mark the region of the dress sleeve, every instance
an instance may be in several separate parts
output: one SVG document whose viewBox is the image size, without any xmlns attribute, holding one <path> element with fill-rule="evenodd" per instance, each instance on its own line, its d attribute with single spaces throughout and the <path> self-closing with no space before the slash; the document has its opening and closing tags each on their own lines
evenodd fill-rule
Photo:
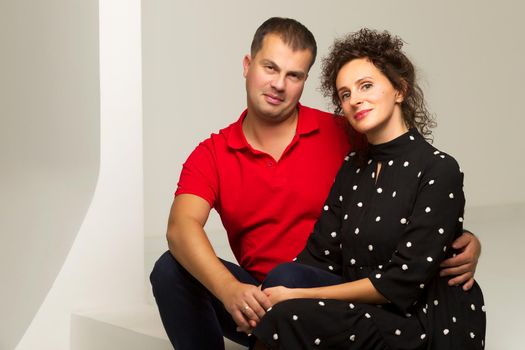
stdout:
<svg viewBox="0 0 525 350">
<path fill-rule="evenodd" d="M 206 140 L 197 146 L 183 165 L 175 195 L 186 194 L 191 194 L 196 195 L 206 200 L 210 205 L 213 208 L 218 196 L 218 178 L 216 162 L 212 146 L 210 140 Z"/>
<path fill-rule="evenodd" d="M 344 180 L 347 175 L 348 171 L 344 169 L 347 164 L 346 161 L 339 171 L 333 184 L 327 199 L 323 206 L 321 214 L 314 226 L 314 228 L 308 239 L 305 247 L 298 256 L 296 260 L 297 262 L 316 267 L 339 275 L 342 274 L 342 250 L 341 227 L 343 208 L 343 188 Z"/>
<path fill-rule="evenodd" d="M 440 263 L 448 256 L 451 244 L 458 233 L 462 231 L 463 216 L 465 200 L 463 192 L 463 176 L 456 161 L 450 155 L 443 158 L 439 157 L 426 170 L 419 185 L 417 194 L 411 215 L 407 219 L 406 228 L 389 263 L 381 270 L 375 270 L 370 274 L 369 278 L 377 290 L 394 305 L 406 313 L 424 290 L 426 285 L 437 275 Z"/>
</svg>

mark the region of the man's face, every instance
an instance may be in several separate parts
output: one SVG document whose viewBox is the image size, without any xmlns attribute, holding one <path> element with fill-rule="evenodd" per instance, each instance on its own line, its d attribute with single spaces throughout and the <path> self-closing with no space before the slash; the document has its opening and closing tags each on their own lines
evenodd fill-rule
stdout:
<svg viewBox="0 0 525 350">
<path fill-rule="evenodd" d="M 263 40 L 262 48 L 252 57 L 248 55 L 244 57 L 243 63 L 247 94 L 248 116 L 269 123 L 279 123 L 296 114 L 296 107 L 302 93 L 312 58 L 312 53 L 308 50 L 300 50 L 294 51 L 280 39 L 278 35 L 268 33 Z"/>
</svg>

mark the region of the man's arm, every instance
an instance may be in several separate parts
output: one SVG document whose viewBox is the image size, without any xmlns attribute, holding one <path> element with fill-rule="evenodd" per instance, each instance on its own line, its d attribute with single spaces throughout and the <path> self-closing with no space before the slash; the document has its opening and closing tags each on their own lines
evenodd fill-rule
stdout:
<svg viewBox="0 0 525 350">
<path fill-rule="evenodd" d="M 241 330 L 248 332 L 260 319 L 271 305 L 269 300 L 263 292 L 256 286 L 239 282 L 220 261 L 217 257 L 203 228 L 208 218 L 211 208 L 207 201 L 195 195 L 187 194 L 176 195 L 171 208 L 167 232 L 167 238 L 170 252 L 184 268 L 200 282 L 223 303 L 225 307 Z"/>
<path fill-rule="evenodd" d="M 472 287 L 474 283 L 474 276 L 478 261 L 481 254 L 481 244 L 478 238 L 467 230 L 462 235 L 453 242 L 452 247 L 460 252 L 459 254 L 442 262 L 441 267 L 440 276 L 455 276 L 448 281 L 449 286 L 463 284 L 462 288 L 466 291 Z"/>
</svg>

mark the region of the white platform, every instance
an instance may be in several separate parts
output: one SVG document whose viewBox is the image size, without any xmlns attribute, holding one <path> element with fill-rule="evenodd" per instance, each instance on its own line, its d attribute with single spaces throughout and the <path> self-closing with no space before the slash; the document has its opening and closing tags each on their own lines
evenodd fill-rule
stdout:
<svg viewBox="0 0 525 350">
<path fill-rule="evenodd" d="M 525 312 L 521 296 L 524 286 L 520 257 L 524 255 L 525 238 L 521 233 L 525 224 L 525 205 L 520 204 L 501 207 L 469 208 L 466 213 L 466 227 L 476 233 L 482 241 L 483 251 L 476 276 L 484 292 L 488 320 L 487 325 L 486 350 L 522 350 L 520 334 L 525 327 L 525 323 L 522 316 Z M 137 349 L 160 350 L 172 349 L 163 328 L 150 291 L 149 283 L 146 279 L 145 284 L 148 291 L 147 302 L 143 305 L 133 306 L 127 309 L 77 314 L 72 316 L 72 350 L 86 350 L 90 349 L 105 350 L 133 350 Z M 167 248 L 164 237 L 146 238 L 145 247 L 145 264 L 146 278 L 151 270 L 154 262 Z M 213 232 L 212 243 L 221 257 L 235 261 L 223 236 L 218 232 Z M 226 350 L 239 350 L 245 348 L 226 340 Z"/>
</svg>

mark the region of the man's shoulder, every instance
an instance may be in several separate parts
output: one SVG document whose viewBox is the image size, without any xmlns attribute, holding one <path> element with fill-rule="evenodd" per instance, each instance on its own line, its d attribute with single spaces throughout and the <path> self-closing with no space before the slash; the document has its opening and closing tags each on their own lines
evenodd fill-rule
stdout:
<svg viewBox="0 0 525 350">
<path fill-rule="evenodd" d="M 318 109 L 302 105 L 300 104 L 301 112 L 308 117 L 317 120 L 320 128 L 332 128 L 346 135 L 347 127 L 347 123 L 344 117 L 328 112 L 322 111 Z"/>
</svg>

